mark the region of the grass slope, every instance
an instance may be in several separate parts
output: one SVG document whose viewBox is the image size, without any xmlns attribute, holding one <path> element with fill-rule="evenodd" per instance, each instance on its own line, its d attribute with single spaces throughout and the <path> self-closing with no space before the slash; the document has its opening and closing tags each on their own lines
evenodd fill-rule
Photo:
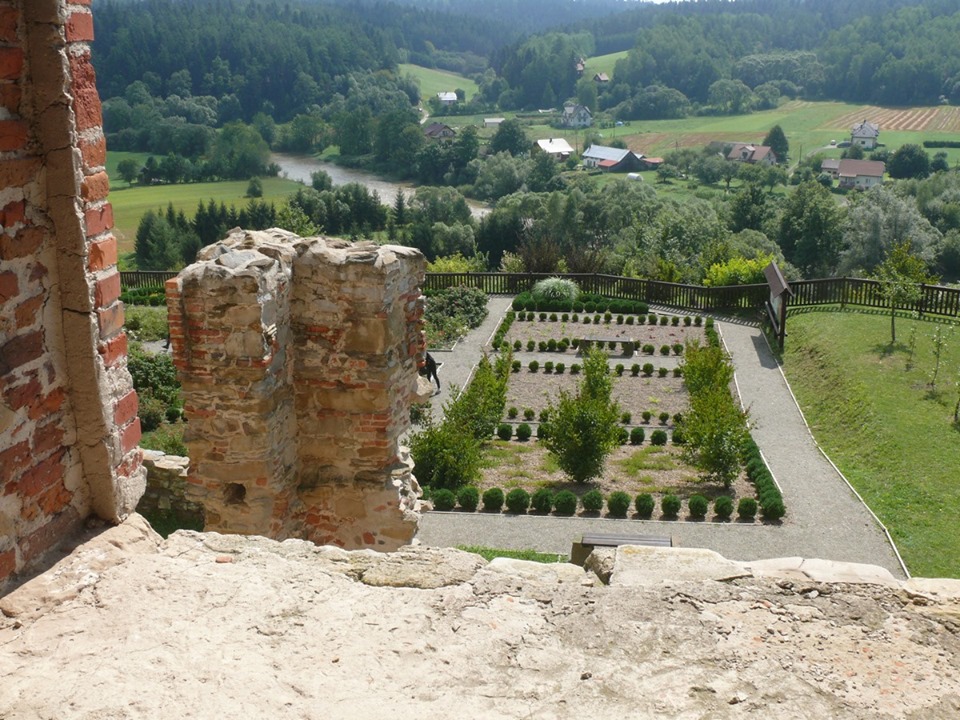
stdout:
<svg viewBox="0 0 960 720">
<path fill-rule="evenodd" d="M 889 315 L 838 311 L 791 314 L 783 368 L 818 441 L 890 531 L 912 575 L 960 577 L 960 535 L 957 531 L 957 510 L 960 505 L 960 431 L 952 422 L 960 363 L 960 336 L 950 328 L 936 389 L 929 387 L 930 375 L 934 367 L 933 336 L 938 322 L 897 318 L 898 345 L 891 347 Z M 912 335 L 916 341 L 911 363 L 910 342 Z"/>
<path fill-rule="evenodd" d="M 599 73 L 606 73 L 608 77 L 612 78 L 614 67 L 617 61 L 623 58 L 627 57 L 628 51 L 618 52 L 589 58 L 585 63 L 584 76 L 591 77 Z"/>
<path fill-rule="evenodd" d="M 446 71 L 432 69 L 412 64 L 400 64 L 399 69 L 401 75 L 410 74 L 419 80 L 421 95 L 421 99 L 425 101 L 443 91 L 453 91 L 458 88 L 463 89 L 466 94 L 466 99 L 469 100 L 480 91 L 477 84 L 472 80 L 461 75 Z"/>
<path fill-rule="evenodd" d="M 121 254 L 132 251 L 140 218 L 149 210 L 165 209 L 170 202 L 176 210 L 182 210 L 190 218 L 194 215 L 199 201 L 207 202 L 212 198 L 218 203 L 222 202 L 239 207 L 245 206 L 249 200 L 244 197 L 249 181 L 230 181 L 225 182 L 151 186 L 143 187 L 116 188 L 114 182 L 109 198 L 114 210 L 115 230 Z M 278 178 L 263 178 L 264 201 L 279 203 L 302 186 L 294 181 Z M 108 168 L 113 159 L 108 155 Z M 126 185 L 119 180 L 120 187 Z"/>
</svg>

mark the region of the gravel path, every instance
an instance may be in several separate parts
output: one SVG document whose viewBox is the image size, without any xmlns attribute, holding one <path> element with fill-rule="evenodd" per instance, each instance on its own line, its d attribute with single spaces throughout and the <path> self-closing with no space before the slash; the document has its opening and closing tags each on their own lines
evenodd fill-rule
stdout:
<svg viewBox="0 0 960 720">
<path fill-rule="evenodd" d="M 749 408 L 754 436 L 783 492 L 788 514 L 781 524 L 741 526 L 736 523 L 643 521 L 596 518 L 567 518 L 431 512 L 423 515 L 417 538 L 424 544 L 437 546 L 480 545 L 516 549 L 530 549 L 567 554 L 574 538 L 585 531 L 670 536 L 676 546 L 710 548 L 729 558 L 739 560 L 794 556 L 881 565 L 900 578 L 908 576 L 894 547 L 880 523 L 816 445 L 777 362 L 757 325 L 719 318 L 717 325 L 736 368 L 736 382 L 744 405 Z M 437 415 L 453 384 L 463 387 L 482 354 L 482 350 L 513 298 L 491 297 L 490 314 L 482 326 L 469 334 L 453 351 L 431 353 L 443 364 L 439 373 L 443 386 L 433 403 Z"/>
</svg>

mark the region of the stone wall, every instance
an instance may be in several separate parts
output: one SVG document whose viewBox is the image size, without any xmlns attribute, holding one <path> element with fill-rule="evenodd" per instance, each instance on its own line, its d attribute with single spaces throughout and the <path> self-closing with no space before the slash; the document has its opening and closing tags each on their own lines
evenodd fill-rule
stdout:
<svg viewBox="0 0 960 720">
<path fill-rule="evenodd" d="M 104 167 L 106 151 L 89 45 L 94 35 L 89 0 L 0 0 L 0 583 L 29 566 L 92 513 L 116 522 L 132 511 L 143 489 L 137 397 L 126 368 L 126 346 L 111 206 L 106 200 L 109 184 Z"/>
<path fill-rule="evenodd" d="M 419 490 L 399 438 L 409 428 L 409 404 L 417 389 L 417 360 L 422 349 L 422 283 L 425 258 L 414 249 L 320 238 L 304 239 L 284 231 L 246 232 L 235 229 L 225 241 L 204 249 L 195 263 L 166 285 L 174 361 L 182 380 L 190 459 L 188 499 L 204 505 L 206 529 L 281 538 L 295 537 L 352 548 L 394 549 L 410 541 L 416 530 Z"/>
<path fill-rule="evenodd" d="M 137 512 L 147 518 L 154 525 L 158 519 L 167 519 L 167 522 L 178 527 L 203 528 L 203 507 L 187 498 L 189 457 L 170 455 L 154 450 L 143 450 L 143 464 L 146 470 L 146 489 L 137 506 Z"/>
</svg>

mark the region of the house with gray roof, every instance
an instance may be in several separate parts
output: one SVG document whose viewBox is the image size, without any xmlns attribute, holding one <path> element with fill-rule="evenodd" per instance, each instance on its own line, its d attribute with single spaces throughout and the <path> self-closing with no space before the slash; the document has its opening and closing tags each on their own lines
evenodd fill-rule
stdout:
<svg viewBox="0 0 960 720">
<path fill-rule="evenodd" d="M 608 172 L 632 172 L 641 169 L 642 161 L 642 156 L 629 150 L 603 146 L 593 144 L 583 152 L 582 159 L 584 166 L 588 168 L 596 168 Z"/>
<path fill-rule="evenodd" d="M 879 126 L 864 119 L 862 122 L 854 126 L 851 131 L 851 145 L 858 145 L 865 149 L 872 149 L 876 147 L 878 143 L 879 133 Z"/>
</svg>

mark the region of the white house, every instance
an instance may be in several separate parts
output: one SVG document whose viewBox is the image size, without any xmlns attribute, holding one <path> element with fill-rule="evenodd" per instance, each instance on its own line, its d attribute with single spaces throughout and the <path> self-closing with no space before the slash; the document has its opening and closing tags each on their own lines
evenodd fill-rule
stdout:
<svg viewBox="0 0 960 720">
<path fill-rule="evenodd" d="M 872 149 L 876 147 L 878 143 L 879 131 L 879 126 L 864 119 L 862 122 L 854 126 L 851 131 L 851 144 L 860 146 L 865 149 Z"/>
<path fill-rule="evenodd" d="M 590 127 L 593 121 L 591 111 L 586 106 L 570 102 L 566 102 L 563 107 L 560 118 L 560 122 L 563 127 L 570 128 L 581 128 Z"/>
<path fill-rule="evenodd" d="M 559 138 L 552 138 L 548 139 L 542 139 L 537 141 L 537 147 L 542 151 L 550 155 L 557 160 L 565 160 L 573 154 L 574 150 L 565 139 Z"/>
<path fill-rule="evenodd" d="M 438 92 L 437 97 L 440 103 L 445 106 L 450 105 L 456 103 L 458 99 L 456 93 L 451 91 L 446 91 L 442 92 Z"/>
<path fill-rule="evenodd" d="M 840 160 L 837 175 L 839 179 L 839 186 L 843 188 L 867 189 L 882 183 L 886 164 L 880 161 L 845 159 Z"/>
<path fill-rule="evenodd" d="M 734 143 L 726 156 L 726 160 L 751 164 L 759 164 L 771 166 L 776 164 L 777 158 L 775 154 L 771 148 L 767 146 L 747 144 L 745 143 Z"/>
</svg>

